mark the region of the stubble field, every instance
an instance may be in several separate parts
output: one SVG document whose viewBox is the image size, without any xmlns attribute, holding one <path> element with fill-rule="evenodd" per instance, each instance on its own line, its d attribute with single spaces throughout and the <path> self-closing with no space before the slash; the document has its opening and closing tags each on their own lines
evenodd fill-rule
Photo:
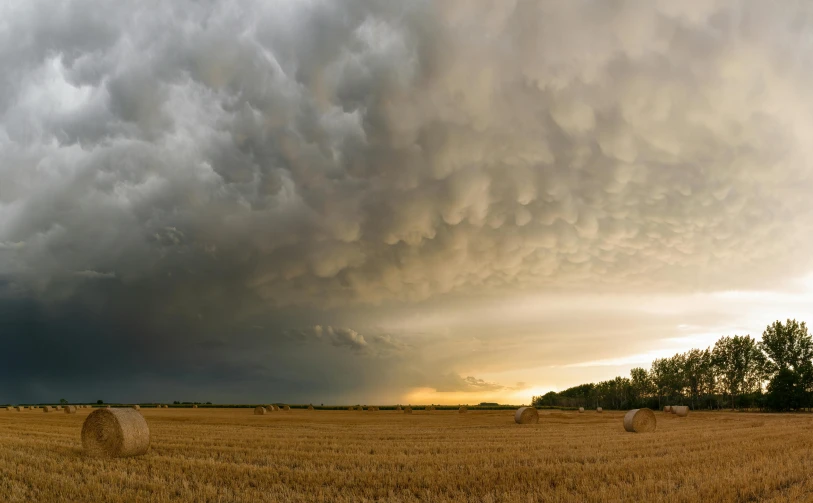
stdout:
<svg viewBox="0 0 813 503">
<path fill-rule="evenodd" d="M 370 412 L 294 410 L 255 416 L 250 409 L 142 409 L 151 431 L 152 446 L 146 456 L 108 460 L 88 458 L 82 454 L 80 435 L 82 423 L 91 410 L 84 409 L 73 415 L 36 411 L 14 412 L 0 411 L 0 501 L 197 502 L 301 502 L 429 501 L 436 502 L 641 501 L 813 501 L 813 416 L 730 413 L 691 413 L 687 419 L 657 412 L 658 424 L 655 434 L 624 433 L 621 413 L 540 411 L 539 425 L 515 425 L 512 411 L 429 412 L 416 411 L 411 415 L 390 411 Z"/>
</svg>

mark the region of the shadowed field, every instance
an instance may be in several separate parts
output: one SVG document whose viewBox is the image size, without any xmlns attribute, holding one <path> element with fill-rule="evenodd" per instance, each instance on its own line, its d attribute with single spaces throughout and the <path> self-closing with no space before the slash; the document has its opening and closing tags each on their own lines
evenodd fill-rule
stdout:
<svg viewBox="0 0 813 503">
<path fill-rule="evenodd" d="M 694 412 L 682 419 L 657 411 L 657 432 L 650 434 L 624 433 L 621 412 L 588 413 L 541 411 L 539 425 L 515 425 L 512 411 L 430 412 L 416 411 L 411 415 L 390 411 L 371 412 L 293 410 L 256 416 L 248 409 L 142 409 L 149 424 L 153 443 L 147 455 L 135 458 L 108 460 L 86 458 L 81 451 L 80 430 L 89 409 L 75 414 L 0 411 L 0 502 L 50 501 L 190 501 L 326 502 L 407 501 L 515 502 L 564 501 L 813 501 L 813 416 Z"/>
</svg>

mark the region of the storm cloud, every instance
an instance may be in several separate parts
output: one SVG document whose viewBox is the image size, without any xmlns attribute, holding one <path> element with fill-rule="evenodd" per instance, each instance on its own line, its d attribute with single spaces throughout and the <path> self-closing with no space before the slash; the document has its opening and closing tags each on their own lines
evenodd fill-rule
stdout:
<svg viewBox="0 0 813 503">
<path fill-rule="evenodd" d="M 0 10 L 0 196 L 0 349 L 25 393 L 43 396 L 66 375 L 91 381 L 118 367 L 124 377 L 146 374 L 140 397 L 168 384 L 202 380 L 223 385 L 220 397 L 240 391 L 246 400 L 272 392 L 294 398 L 375 396 L 374 386 L 389 386 L 393 393 L 413 387 L 458 390 L 505 387 L 470 376 L 454 343 L 486 335 L 450 325 L 449 331 L 392 330 L 389 314 L 420 319 L 447 306 L 545 293 L 577 301 L 585 294 L 689 294 L 780 285 L 810 271 L 813 222 L 810 101 L 813 97 L 811 8 L 801 3 L 778 8 L 761 1 L 572 1 L 176 1 L 147 6 L 85 0 L 59 2 L 9 1 Z M 74 371 L 38 370 L 35 362 L 52 356 L 80 361 L 83 354 L 109 363 Z M 514 347 L 525 335 L 503 334 L 498 352 Z M 535 333 L 536 341 L 559 345 L 561 332 Z M 324 379 L 307 380 L 313 368 L 324 370 Z M 386 375 L 373 384 L 370 375 L 383 368 Z M 174 354 L 175 370 L 167 371 L 167 354 Z M 371 371 L 354 370 L 357 358 Z"/>
</svg>

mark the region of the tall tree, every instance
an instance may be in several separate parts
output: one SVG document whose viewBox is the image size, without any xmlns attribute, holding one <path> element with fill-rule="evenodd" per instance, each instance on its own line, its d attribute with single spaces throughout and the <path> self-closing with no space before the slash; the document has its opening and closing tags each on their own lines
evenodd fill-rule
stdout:
<svg viewBox="0 0 813 503">
<path fill-rule="evenodd" d="M 802 407 L 810 405 L 810 397 L 813 390 L 813 341 L 804 322 L 789 319 L 783 324 L 779 320 L 768 326 L 763 334 L 761 346 L 767 357 L 767 368 L 771 372 L 772 396 L 771 403 Z M 779 397 L 780 393 L 786 393 L 787 397 Z"/>
<path fill-rule="evenodd" d="M 744 393 L 753 393 L 760 388 L 765 375 L 765 357 L 756 340 L 748 335 L 744 336 L 723 337 L 716 342 L 712 352 L 712 356 L 722 390 L 729 398 L 731 407 L 735 409 L 736 399 Z"/>
</svg>

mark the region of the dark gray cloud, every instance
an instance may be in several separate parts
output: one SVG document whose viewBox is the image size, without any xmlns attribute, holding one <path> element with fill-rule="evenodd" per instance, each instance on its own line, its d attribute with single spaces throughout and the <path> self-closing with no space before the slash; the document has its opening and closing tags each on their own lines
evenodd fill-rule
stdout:
<svg viewBox="0 0 813 503">
<path fill-rule="evenodd" d="M 718 2 L 381 1 L 293 2 L 179 1 L 146 7 L 88 0 L 59 2 L 10 1 L 0 10 L 0 125 L 0 301 L 5 307 L 3 341 L 24 381 L 56 382 L 61 375 L 96 377 L 90 370 L 35 370 L 38 350 L 78 359 L 79 348 L 96 361 L 120 351 L 140 358 L 140 367 L 110 356 L 126 376 L 141 370 L 166 381 L 216 376 L 253 382 L 247 397 L 266 386 L 283 392 L 308 381 L 307 374 L 254 356 L 279 350 L 302 368 L 344 369 L 317 358 L 366 359 L 372 371 L 393 368 L 389 386 L 446 386 L 441 375 L 386 361 L 432 342 L 419 334 L 396 334 L 363 321 L 374 310 L 439 299 L 538 292 L 685 292 L 764 287 L 810 269 L 811 204 L 811 117 L 806 107 L 811 87 L 810 9 L 803 4 L 778 10 L 760 1 Z M 345 380 L 312 382 L 299 391 L 355 392 L 371 384 L 369 376 L 351 370 Z M 161 353 L 183 354 L 171 373 Z M 297 351 L 304 345 L 318 349 L 311 359 Z M 326 345 L 312 344 L 318 325 Z M 59 326 L 72 327 L 62 347 Z"/>
</svg>

